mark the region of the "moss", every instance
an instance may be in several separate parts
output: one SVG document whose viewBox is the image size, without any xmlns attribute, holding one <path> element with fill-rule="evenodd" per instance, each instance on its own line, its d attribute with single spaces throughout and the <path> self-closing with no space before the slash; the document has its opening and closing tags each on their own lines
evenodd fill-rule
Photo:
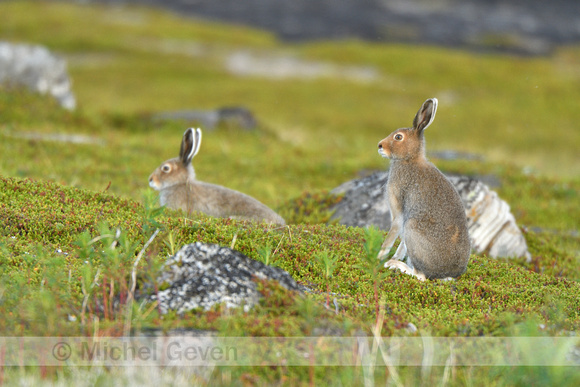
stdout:
<svg viewBox="0 0 580 387">
<path fill-rule="evenodd" d="M 65 288 L 77 303 L 82 297 L 81 276 L 88 287 L 99 266 L 104 283 L 100 283 L 103 292 L 108 292 L 107 281 L 116 283 L 115 292 L 122 296 L 128 289 L 129 267 L 148 236 L 144 209 L 140 204 L 107 194 L 76 189 L 47 182 L 1 178 L 2 195 L 1 216 L 5 255 L 2 262 L 4 287 L 14 282 L 33 287 L 54 269 L 70 273 L 70 284 L 54 283 L 56 294 L 64 294 Z M 429 281 L 423 283 L 399 272 L 386 272 L 386 277 L 378 285 L 381 304 L 387 312 L 383 325 L 383 334 L 405 334 L 408 323 L 437 335 L 501 335 L 506 333 L 505 316 L 513 316 L 515 322 L 535 318 L 553 328 L 555 332 L 577 329 L 580 324 L 580 302 L 577 298 L 580 284 L 567 278 L 573 277 L 571 260 L 557 260 L 558 250 L 544 247 L 535 233 L 527 235 L 535 262 L 526 266 L 534 270 L 551 264 L 542 274 L 529 270 L 525 266 L 479 256 L 472 256 L 466 273 L 455 282 Z M 165 230 L 171 230 L 172 238 L 180 244 L 200 241 L 228 246 L 235 240 L 235 248 L 254 259 L 259 259 L 259 250 L 266 245 L 274 246 L 271 260 L 313 291 L 307 297 L 321 304 L 325 301 L 327 279 L 315 256 L 323 247 L 333 252 L 338 259 L 333 276 L 328 279 L 328 285 L 340 307 L 339 315 L 334 317 L 321 309 L 318 313 L 327 314 L 328 320 L 350 320 L 364 330 L 375 315 L 372 278 L 357 266 L 365 253 L 363 230 L 336 225 L 305 224 L 276 227 L 254 223 L 204 217 L 189 218 L 178 212 L 169 212 L 158 221 Z M 227 320 L 222 320 L 223 311 L 219 308 L 207 316 L 199 311 L 174 321 L 185 326 L 224 329 L 222 324 L 237 326 L 240 331 L 246 329 L 256 335 L 307 334 L 320 322 L 310 320 L 296 311 L 294 299 L 272 285 L 261 284 L 266 299 L 257 312 L 246 313 L 239 311 L 227 314 Z M 170 250 L 167 239 L 158 239 L 150 249 L 146 265 L 141 268 L 141 279 L 148 281 L 155 277 L 155 270 Z M 87 242 L 96 236 L 110 234 L 97 248 L 86 250 Z M 107 252 L 116 227 L 124 230 L 117 238 L 120 247 Z M 558 300 L 561 306 L 559 315 L 548 312 L 553 300 Z M 93 314 L 97 312 L 106 298 L 93 306 Z M 69 252 L 66 256 L 55 252 L 57 248 Z M 30 254 L 36 243 L 39 247 L 36 255 Z M 103 221 L 109 222 L 111 227 L 101 225 Z M 34 333 L 34 323 L 28 327 Z M 149 319 L 147 324 L 157 324 Z"/>
<path fill-rule="evenodd" d="M 114 227 L 119 227 L 128 231 L 133 238 L 138 234 L 138 214 L 139 204 L 104 193 L 94 193 L 63 186 L 50 182 L 35 182 L 29 179 L 17 179 L 0 177 L 0 218 L 3 225 L 2 236 L 14 236 L 32 241 L 45 242 L 58 245 L 63 249 L 71 248 L 76 237 L 83 231 L 95 232 L 97 223 L 104 221 Z"/>
<path fill-rule="evenodd" d="M 332 195 L 325 191 L 315 193 L 305 192 L 302 195 L 287 202 L 279 209 L 279 213 L 285 218 L 287 222 L 295 224 L 304 223 L 312 224 L 319 223 L 329 223 L 333 213 L 332 206 L 338 203 L 341 198 L 340 196 Z"/>
</svg>

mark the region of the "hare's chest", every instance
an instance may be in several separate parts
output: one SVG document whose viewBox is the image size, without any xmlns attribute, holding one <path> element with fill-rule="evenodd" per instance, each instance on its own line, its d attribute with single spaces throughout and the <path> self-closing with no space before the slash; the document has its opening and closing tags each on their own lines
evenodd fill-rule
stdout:
<svg viewBox="0 0 580 387">
<path fill-rule="evenodd" d="M 393 216 L 397 217 L 396 216 L 403 213 L 405 205 L 405 194 L 403 190 L 401 190 L 401 186 L 396 184 L 388 183 L 386 186 L 386 194 L 389 208 Z"/>
<path fill-rule="evenodd" d="M 389 198 L 393 198 L 402 203 L 409 197 L 409 193 L 413 191 L 413 187 L 416 183 L 415 179 L 405 174 L 397 173 L 397 171 L 390 171 L 388 180 L 386 186 L 386 191 Z"/>
</svg>

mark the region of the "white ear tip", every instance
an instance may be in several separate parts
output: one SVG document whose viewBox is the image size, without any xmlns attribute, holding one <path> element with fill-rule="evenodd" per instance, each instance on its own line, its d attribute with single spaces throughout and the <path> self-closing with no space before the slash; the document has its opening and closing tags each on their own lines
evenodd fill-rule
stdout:
<svg viewBox="0 0 580 387">
<path fill-rule="evenodd" d="M 433 107 L 434 112 L 437 108 L 438 106 L 438 99 L 434 97 L 430 99 L 431 103 L 432 101 Z"/>
</svg>

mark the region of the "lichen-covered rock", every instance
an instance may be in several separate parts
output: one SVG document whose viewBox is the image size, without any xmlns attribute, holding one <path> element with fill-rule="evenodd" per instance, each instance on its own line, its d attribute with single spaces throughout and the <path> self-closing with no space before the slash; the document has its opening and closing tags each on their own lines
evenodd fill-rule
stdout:
<svg viewBox="0 0 580 387">
<path fill-rule="evenodd" d="M 361 179 L 355 179 L 344 183 L 332 190 L 330 193 L 336 195 L 344 195 L 339 203 L 332 208 L 334 212 L 330 220 L 338 219 L 341 224 L 349 226 L 362 227 L 373 225 L 383 230 L 387 231 L 390 227 L 391 221 L 390 216 L 390 212 L 385 191 L 388 174 L 383 172 L 376 172 Z"/>
<path fill-rule="evenodd" d="M 7 84 L 13 86 L 22 86 L 26 87 L 32 91 L 44 94 L 48 94 L 57 99 L 61 106 L 70 110 L 74 109 L 76 105 L 76 101 L 71 89 L 71 82 L 67 72 L 65 60 L 54 55 L 46 48 L 41 46 L 21 44 L 14 44 L 6 42 L 0 42 L 0 84 Z"/>
<path fill-rule="evenodd" d="M 492 257 L 525 257 L 531 259 L 526 242 L 507 203 L 499 198 L 496 192 L 490 190 L 488 186 L 476 179 L 465 176 L 447 176 L 459 193 L 466 210 L 470 238 L 473 250 L 478 253 L 485 253 Z M 341 224 L 360 227 L 374 225 L 385 231 L 390 228 L 390 213 L 384 188 L 388 178 L 388 174 L 384 172 L 376 172 L 366 177 L 347 182 L 332 190 L 331 194 L 344 195 L 342 200 L 332 209 L 335 211 L 331 219 L 338 219 Z"/>
<path fill-rule="evenodd" d="M 158 295 L 153 294 L 152 299 L 158 301 L 162 313 L 172 310 L 183 313 L 196 308 L 202 308 L 208 311 L 213 305 L 225 303 L 226 307 L 238 307 L 243 306 L 244 310 L 248 310 L 259 302 L 261 296 L 257 289 L 255 279 L 279 281 L 280 285 L 289 290 L 300 291 L 301 287 L 296 283 L 288 273 L 279 268 L 268 266 L 260 262 L 249 258 L 236 250 L 212 244 L 197 242 L 181 248 L 177 253 L 166 262 L 158 279 L 158 283 L 161 290 Z"/>
</svg>

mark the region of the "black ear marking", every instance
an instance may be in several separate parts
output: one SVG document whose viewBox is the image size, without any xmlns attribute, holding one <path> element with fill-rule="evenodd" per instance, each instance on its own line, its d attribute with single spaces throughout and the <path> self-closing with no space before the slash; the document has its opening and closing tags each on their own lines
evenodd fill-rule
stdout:
<svg viewBox="0 0 580 387">
<path fill-rule="evenodd" d="M 435 98 L 430 98 L 425 101 L 417 113 L 413 121 L 413 129 L 420 131 L 422 131 L 428 127 L 433 121 L 435 117 L 438 104 L 438 100 Z"/>
<path fill-rule="evenodd" d="M 192 153 L 194 146 L 194 138 L 193 129 L 189 127 L 184 133 L 183 138 L 181 144 L 179 156 L 180 159 L 184 165 L 188 165 L 191 161 L 193 157 Z"/>
</svg>

